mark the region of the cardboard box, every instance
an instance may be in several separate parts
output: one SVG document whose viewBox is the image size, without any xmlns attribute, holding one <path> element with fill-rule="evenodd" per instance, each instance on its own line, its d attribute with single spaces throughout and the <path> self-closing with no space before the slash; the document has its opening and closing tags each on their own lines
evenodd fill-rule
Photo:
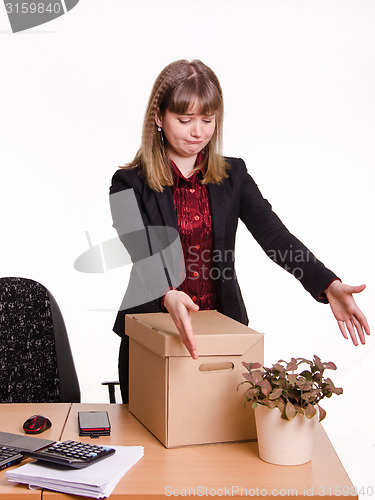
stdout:
<svg viewBox="0 0 375 500">
<path fill-rule="evenodd" d="M 192 324 L 199 355 L 199 360 L 193 360 L 180 339 L 178 332 L 170 315 L 166 313 L 158 313 L 126 315 L 125 330 L 130 339 L 129 411 L 168 448 L 186 445 L 249 440 L 256 440 L 256 433 L 253 411 L 248 405 L 244 408 L 243 386 L 237 390 L 238 384 L 244 380 L 242 375 L 245 371 L 241 361 L 257 361 L 263 363 L 264 347 L 264 335 L 257 332 L 215 311 L 199 311 L 192 315 Z"/>
</svg>

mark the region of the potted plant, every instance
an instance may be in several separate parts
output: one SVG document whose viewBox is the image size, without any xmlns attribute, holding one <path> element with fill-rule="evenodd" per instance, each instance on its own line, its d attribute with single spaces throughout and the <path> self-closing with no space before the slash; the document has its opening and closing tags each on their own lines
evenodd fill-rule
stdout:
<svg viewBox="0 0 375 500">
<path fill-rule="evenodd" d="M 250 403 L 255 412 L 259 452 L 260 458 L 271 463 L 287 465 L 295 465 L 307 462 L 311 459 L 316 421 L 324 420 L 326 412 L 318 403 L 325 397 L 330 397 L 334 394 L 342 394 L 343 389 L 336 387 L 330 378 L 324 378 L 325 369 L 336 370 L 336 365 L 332 362 L 322 362 L 318 356 L 314 355 L 313 360 L 301 358 L 293 358 L 288 362 L 280 360 L 270 368 L 264 367 L 259 363 L 242 363 L 248 372 L 243 374 L 245 380 L 240 385 L 244 384 L 248 386 L 244 394 L 246 402 Z"/>
</svg>

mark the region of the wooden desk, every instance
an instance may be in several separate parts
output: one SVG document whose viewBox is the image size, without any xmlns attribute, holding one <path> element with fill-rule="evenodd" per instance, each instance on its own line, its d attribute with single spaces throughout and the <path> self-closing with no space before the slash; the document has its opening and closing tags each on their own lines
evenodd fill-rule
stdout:
<svg viewBox="0 0 375 500">
<path fill-rule="evenodd" d="M 0 430 L 6 432 L 18 434 L 23 434 L 22 425 L 26 419 L 35 414 L 41 414 L 49 418 L 52 423 L 52 427 L 39 436 L 40 437 L 57 441 L 60 440 L 71 406 L 69 403 L 57 404 L 33 404 L 15 403 L 13 404 L 0 404 Z M 24 485 L 8 482 L 5 476 L 5 471 L 10 469 L 5 469 L 0 472 L 0 497 L 12 500 L 23 500 L 25 497 L 30 498 L 41 499 L 41 490 L 30 490 Z M 27 461 L 22 461 L 22 465 Z"/>
<path fill-rule="evenodd" d="M 143 500 L 148 498 L 165 500 L 169 496 L 174 497 L 178 494 L 186 496 L 201 496 L 205 493 L 212 496 L 246 496 L 251 497 L 274 496 L 293 497 L 300 500 L 310 497 L 314 500 L 336 496 L 344 496 L 350 500 L 358 497 L 353 490 L 353 486 L 321 425 L 319 425 L 313 459 L 310 463 L 298 466 L 278 466 L 265 463 L 258 458 L 257 443 L 236 443 L 195 446 L 173 449 L 166 449 L 129 413 L 126 405 L 73 404 L 61 439 L 78 439 L 77 415 L 78 411 L 106 410 L 109 414 L 112 428 L 111 436 L 98 438 L 94 443 L 114 445 L 143 445 L 145 450 L 145 455 L 122 479 L 115 489 L 110 498 L 117 499 L 134 499 Z M 43 491 L 43 500 L 59 500 L 76 497 L 48 491 Z M 81 438 L 82 441 L 93 442 L 90 438 Z"/>
</svg>

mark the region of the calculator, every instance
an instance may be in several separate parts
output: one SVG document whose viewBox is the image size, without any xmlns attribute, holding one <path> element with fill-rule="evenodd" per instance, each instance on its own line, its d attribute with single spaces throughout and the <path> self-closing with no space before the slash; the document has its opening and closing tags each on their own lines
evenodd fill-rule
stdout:
<svg viewBox="0 0 375 500">
<path fill-rule="evenodd" d="M 115 449 L 109 447 L 84 443 L 68 440 L 69 441 L 60 442 L 39 451 L 30 451 L 22 452 L 28 456 L 43 461 L 75 468 L 83 468 L 88 466 L 112 455 L 115 453 Z"/>
</svg>

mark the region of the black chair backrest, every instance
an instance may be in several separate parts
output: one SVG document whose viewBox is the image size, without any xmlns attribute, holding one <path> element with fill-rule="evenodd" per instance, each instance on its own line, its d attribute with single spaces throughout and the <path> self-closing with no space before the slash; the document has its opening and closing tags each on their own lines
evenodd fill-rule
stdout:
<svg viewBox="0 0 375 500">
<path fill-rule="evenodd" d="M 0 279 L 0 402 L 80 402 L 80 389 L 71 352 L 64 321 L 57 303 L 51 294 L 44 286 L 37 282 L 26 278 L 8 277 Z"/>
</svg>

